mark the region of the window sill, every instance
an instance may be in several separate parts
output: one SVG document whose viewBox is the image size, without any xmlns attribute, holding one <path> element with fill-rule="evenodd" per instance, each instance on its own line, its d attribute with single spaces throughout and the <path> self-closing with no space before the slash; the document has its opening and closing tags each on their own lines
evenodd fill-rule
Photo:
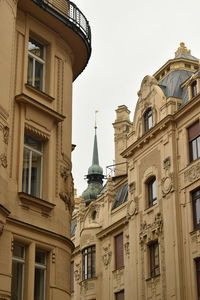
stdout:
<svg viewBox="0 0 200 300">
<path fill-rule="evenodd" d="M 161 274 L 159 272 L 159 274 L 146 278 L 146 282 L 147 281 L 153 280 L 152 281 L 159 277 L 160 277 Z"/>
<path fill-rule="evenodd" d="M 119 268 L 112 271 L 113 273 L 117 273 L 124 270 L 125 266 L 123 266 Z"/>
<path fill-rule="evenodd" d="M 97 279 L 96 275 L 95 277 L 85 279 L 81 279 L 83 280 L 79 283 L 81 283 L 89 281 L 97 280 Z"/>
<path fill-rule="evenodd" d="M 27 89 L 31 90 L 33 92 L 38 95 L 39 95 L 46 100 L 50 102 L 53 102 L 51 101 L 55 100 L 55 98 L 46 93 L 41 90 L 38 89 L 31 85 L 27 83 L 25 85 Z"/>
<path fill-rule="evenodd" d="M 22 207 L 26 209 L 31 209 L 41 213 L 43 216 L 47 216 L 47 218 L 50 214 L 50 213 L 55 206 L 56 205 L 47 201 L 33 196 L 23 192 L 19 192 L 18 194 L 21 202 L 22 203 Z"/>
<path fill-rule="evenodd" d="M 145 209 L 144 212 L 147 214 L 152 213 L 150 212 L 154 211 L 155 208 L 158 207 L 158 203 L 155 204 Z"/>
</svg>

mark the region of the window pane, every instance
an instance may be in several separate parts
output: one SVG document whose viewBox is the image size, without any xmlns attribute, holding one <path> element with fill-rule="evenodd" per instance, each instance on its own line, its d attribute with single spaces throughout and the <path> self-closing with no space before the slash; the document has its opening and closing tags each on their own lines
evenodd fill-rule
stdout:
<svg viewBox="0 0 200 300">
<path fill-rule="evenodd" d="M 13 256 L 16 257 L 20 258 L 24 258 L 24 251 L 25 249 L 23 248 L 25 247 L 19 244 L 15 243 L 14 242 L 13 252 Z"/>
<path fill-rule="evenodd" d="M 42 90 L 43 88 L 43 64 L 37 61 L 35 61 L 35 80 L 34 85 L 37 89 Z"/>
<path fill-rule="evenodd" d="M 25 134 L 24 141 L 25 145 L 26 145 L 33 149 L 40 151 L 42 151 L 42 143 L 39 141 L 30 136 L 26 135 Z"/>
<path fill-rule="evenodd" d="M 197 139 L 197 156 L 200 157 L 200 135 Z"/>
<path fill-rule="evenodd" d="M 41 155 L 40 155 L 36 153 L 32 152 L 32 160 L 31 177 L 31 195 L 38 197 L 40 197 L 40 192 L 41 174 Z"/>
<path fill-rule="evenodd" d="M 29 38 L 29 42 L 28 47 L 29 52 L 30 52 L 35 55 L 41 58 L 44 58 L 44 46 L 40 43 L 31 38 Z"/>
<path fill-rule="evenodd" d="M 22 190 L 24 193 L 28 193 L 29 191 L 29 168 L 30 154 L 30 150 L 29 150 L 25 148 L 24 149 L 23 165 L 22 186 Z"/>
<path fill-rule="evenodd" d="M 156 185 L 156 181 L 155 179 L 152 183 L 152 193 L 153 203 L 155 203 L 157 198 Z"/>
<path fill-rule="evenodd" d="M 33 58 L 29 56 L 28 59 L 28 76 L 27 80 L 28 84 L 33 85 Z"/>
<path fill-rule="evenodd" d="M 12 269 L 12 275 L 11 292 L 11 300 L 22 300 L 23 282 L 23 270 L 24 266 L 23 263 L 18 262 L 14 261 L 13 260 Z"/>
<path fill-rule="evenodd" d="M 193 160 L 197 159 L 197 140 L 196 139 L 192 141 L 192 158 Z"/>
<path fill-rule="evenodd" d="M 196 225 L 200 225 L 200 196 L 197 200 L 196 198 L 195 205 L 195 216 L 196 214 L 195 218 L 196 216 L 195 223 Z"/>
<path fill-rule="evenodd" d="M 35 268 L 35 275 L 34 292 L 34 300 L 44 300 L 45 284 L 45 270 L 37 268 Z"/>
<path fill-rule="evenodd" d="M 35 262 L 41 264 L 45 265 L 46 263 L 46 253 L 42 251 L 37 250 L 35 256 Z"/>
</svg>

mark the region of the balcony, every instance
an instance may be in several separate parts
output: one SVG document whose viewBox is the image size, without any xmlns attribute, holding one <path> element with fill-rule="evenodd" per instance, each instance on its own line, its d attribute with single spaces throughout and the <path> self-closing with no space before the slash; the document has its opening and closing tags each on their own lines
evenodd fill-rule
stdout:
<svg viewBox="0 0 200 300">
<path fill-rule="evenodd" d="M 43 23 L 50 27 L 60 34 L 69 44 L 73 51 L 75 55 L 75 60 L 73 69 L 74 73 L 74 79 L 81 73 L 87 64 L 91 54 L 91 31 L 90 26 L 88 21 L 84 15 L 76 5 L 72 2 L 68 0 L 19 0 L 18 6 L 29 13 L 31 12 L 31 15 L 35 17 Z"/>
</svg>

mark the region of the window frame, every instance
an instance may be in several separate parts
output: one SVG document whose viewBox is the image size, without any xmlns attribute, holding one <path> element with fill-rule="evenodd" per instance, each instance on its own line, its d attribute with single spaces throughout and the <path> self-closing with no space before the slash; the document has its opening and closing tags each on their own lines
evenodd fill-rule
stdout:
<svg viewBox="0 0 200 300">
<path fill-rule="evenodd" d="M 96 245 L 92 245 L 88 247 L 87 247 L 82 250 L 82 276 L 83 280 L 92 279 L 92 278 L 96 278 Z"/>
<path fill-rule="evenodd" d="M 147 181 L 146 183 L 147 187 L 148 204 L 148 208 L 152 207 L 157 204 L 158 197 L 157 196 L 157 183 L 156 176 L 151 176 Z M 155 185 L 155 192 L 154 189 L 154 183 Z M 155 198 L 154 195 L 154 191 L 155 193 Z"/>
<path fill-rule="evenodd" d="M 12 300 L 12 287 L 14 278 L 13 275 L 13 267 L 14 263 L 18 263 L 22 265 L 22 269 L 21 286 L 21 294 L 19 299 L 16 300 L 23 300 L 24 298 L 25 280 L 25 274 L 26 256 L 26 246 L 20 243 L 21 242 L 14 241 L 13 246 L 13 252 L 14 253 L 14 249 L 15 245 L 17 245 L 23 247 L 23 257 L 14 256 L 14 254 L 13 254 L 12 259 L 12 272 L 11 289 L 11 300 Z"/>
<path fill-rule="evenodd" d="M 28 54 L 27 73 L 27 84 L 35 88 L 40 91 L 45 92 L 45 88 L 46 84 L 45 85 L 46 71 L 46 62 L 47 52 L 46 45 L 38 39 L 34 37 L 31 35 L 29 35 L 28 42 Z M 30 40 L 34 41 L 42 46 L 43 46 L 43 58 L 41 58 L 33 53 L 29 50 L 29 44 Z M 37 88 L 35 83 L 36 81 L 35 70 L 35 66 L 36 62 L 37 62 L 42 65 L 42 73 L 43 71 L 42 78 L 42 86 L 41 88 Z M 28 79 L 29 75 L 29 67 L 30 61 L 29 63 L 29 58 L 32 58 L 33 62 L 33 68 L 30 83 Z"/>
<path fill-rule="evenodd" d="M 200 285 L 197 283 L 200 283 L 200 257 L 196 257 L 198 258 L 195 258 L 195 262 L 196 278 L 197 290 L 197 294 L 198 300 L 200 300 Z"/>
<path fill-rule="evenodd" d="M 145 110 L 147 111 L 145 111 L 143 116 L 144 120 L 144 131 L 145 133 L 149 131 L 153 126 L 153 111 L 151 107 L 150 107 Z"/>
<path fill-rule="evenodd" d="M 120 233 L 114 236 L 115 255 L 115 270 L 119 269 L 123 267 L 124 267 L 124 250 L 123 241 L 124 239 L 123 232 Z"/>
<path fill-rule="evenodd" d="M 35 255 L 34 272 L 34 298 L 35 300 L 35 295 L 36 285 L 35 284 L 36 269 L 42 270 L 44 271 L 44 275 L 43 290 L 43 294 L 41 299 L 38 300 L 45 300 L 46 298 L 47 290 L 46 292 L 47 278 L 47 252 L 41 249 L 37 248 L 35 250 Z M 36 256 L 37 252 L 40 252 L 44 254 L 44 263 L 42 263 L 36 262 Z"/>
<path fill-rule="evenodd" d="M 196 96 L 197 94 L 197 82 L 195 79 L 191 84 L 191 92 L 192 98 Z"/>
<path fill-rule="evenodd" d="M 189 152 L 189 158 L 190 162 L 191 162 L 200 158 L 200 120 L 195 121 L 192 125 L 187 128 L 188 134 Z M 199 147 L 198 145 L 199 143 Z"/>
<path fill-rule="evenodd" d="M 149 272 L 150 278 L 160 275 L 160 260 L 159 249 L 159 245 L 158 240 L 156 240 L 148 244 L 149 262 Z M 156 257 L 156 250 L 158 250 L 158 254 Z M 158 259 L 158 264 L 156 264 L 156 259 Z"/>
<path fill-rule="evenodd" d="M 34 137 L 30 134 L 25 132 L 24 136 L 23 153 L 23 159 L 22 186 L 22 191 L 32 196 L 37 198 L 41 198 L 42 196 L 43 176 L 44 153 L 44 141 L 41 140 Z M 40 157 L 40 176 L 39 181 L 40 179 L 39 186 L 39 193 L 35 195 L 34 196 L 32 192 L 31 194 L 32 178 L 32 167 L 33 159 L 32 161 L 33 155 L 34 153 Z M 41 146 L 41 150 L 38 150 L 30 146 L 25 144 L 25 138 L 28 137 L 39 142 Z M 28 162 L 28 184 L 26 183 L 26 179 L 24 174 L 25 154 L 25 150 L 28 151 L 28 157 L 29 155 Z M 28 189 L 27 193 L 26 190 L 26 189 Z M 26 186 L 27 184 L 27 188 Z"/>
<path fill-rule="evenodd" d="M 198 224 L 197 222 L 197 215 L 196 202 L 198 199 L 200 203 L 200 187 L 198 187 L 198 188 L 191 192 L 192 202 L 193 219 L 193 221 L 194 230 L 196 230 L 200 229 L 200 219 Z M 200 216 L 200 211 L 199 214 Z"/>
</svg>

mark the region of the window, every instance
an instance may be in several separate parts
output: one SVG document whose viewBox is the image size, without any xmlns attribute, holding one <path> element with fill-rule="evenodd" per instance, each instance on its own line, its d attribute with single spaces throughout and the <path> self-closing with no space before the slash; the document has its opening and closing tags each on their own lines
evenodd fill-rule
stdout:
<svg viewBox="0 0 200 300">
<path fill-rule="evenodd" d="M 190 161 L 191 161 L 195 160 L 200 157 L 200 121 L 198 121 L 193 124 L 193 125 L 188 128 L 188 135 L 189 143 Z"/>
<path fill-rule="evenodd" d="M 115 268 L 118 269 L 124 266 L 124 260 L 123 243 L 123 233 L 118 234 L 120 235 L 115 236 Z"/>
<path fill-rule="evenodd" d="M 126 184 L 121 187 L 117 189 L 115 197 L 115 200 L 112 207 L 112 210 L 116 208 L 128 200 L 128 184 Z"/>
<path fill-rule="evenodd" d="M 74 261 L 71 262 L 70 275 L 70 289 L 71 293 L 74 292 Z"/>
<path fill-rule="evenodd" d="M 156 181 L 156 177 L 154 177 L 150 179 L 147 183 L 148 191 L 148 195 L 149 207 L 150 207 L 156 204 L 157 202 L 157 196 Z"/>
<path fill-rule="evenodd" d="M 35 257 L 35 271 L 34 290 L 34 300 L 44 300 L 45 298 L 46 277 L 46 254 L 44 251 L 40 250 L 36 250 Z"/>
<path fill-rule="evenodd" d="M 195 260 L 196 266 L 196 271 L 197 285 L 197 290 L 198 300 L 200 300 L 200 258 L 198 258 Z"/>
<path fill-rule="evenodd" d="M 82 253 L 83 265 L 83 280 L 86 279 L 94 278 L 96 275 L 95 267 L 96 253 L 96 249 L 95 245 L 88 247 L 84 249 L 83 249 Z"/>
<path fill-rule="evenodd" d="M 32 137 L 27 135 L 25 135 L 24 140 L 24 147 L 23 166 L 22 187 L 22 191 L 33 196 L 37 197 L 41 197 L 42 174 L 43 149 L 43 145 L 41 141 L 39 141 Z"/>
<path fill-rule="evenodd" d="M 25 249 L 24 245 L 19 244 L 15 242 L 14 243 L 13 249 L 12 268 L 12 274 L 11 293 L 11 300 L 21 300 L 23 299 L 24 281 L 25 258 Z"/>
<path fill-rule="evenodd" d="M 124 300 L 124 290 L 121 291 L 116 293 L 115 294 L 115 300 Z"/>
<path fill-rule="evenodd" d="M 192 193 L 192 201 L 193 211 L 193 215 L 194 229 L 200 229 L 200 187 L 199 189 L 193 192 Z"/>
<path fill-rule="evenodd" d="M 148 108 L 144 114 L 144 131 L 146 132 L 152 128 L 153 124 L 153 116 L 152 109 L 150 108 Z"/>
<path fill-rule="evenodd" d="M 191 85 L 192 98 L 193 96 L 194 98 L 197 94 L 197 81 L 193 81 Z"/>
<path fill-rule="evenodd" d="M 150 270 L 150 276 L 153 277 L 160 274 L 159 257 L 159 246 L 157 241 L 155 242 L 154 242 L 148 245 L 149 249 L 149 254 Z"/>
<path fill-rule="evenodd" d="M 28 49 L 28 74 L 27 83 L 31 85 L 38 89 L 43 91 L 44 89 L 44 85 L 45 65 L 45 47 L 39 42 L 31 38 L 29 38 Z"/>
</svg>

